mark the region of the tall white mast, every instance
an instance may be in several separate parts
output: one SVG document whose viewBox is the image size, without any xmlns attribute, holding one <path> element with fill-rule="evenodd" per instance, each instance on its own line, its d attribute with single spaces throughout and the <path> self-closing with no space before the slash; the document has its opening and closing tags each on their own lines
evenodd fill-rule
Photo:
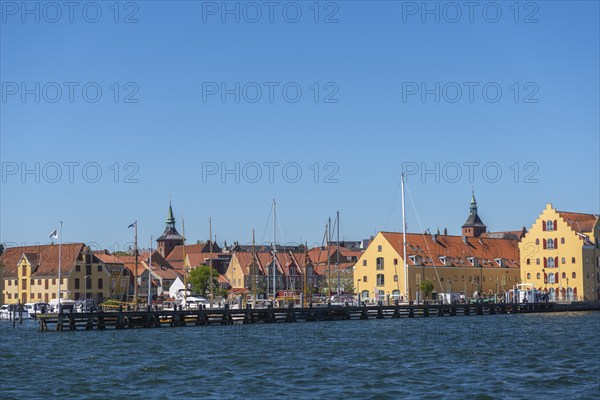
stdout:
<svg viewBox="0 0 600 400">
<path fill-rule="evenodd" d="M 404 279 L 404 292 L 405 300 L 409 301 L 408 276 L 408 271 L 406 257 L 406 233 L 405 210 L 405 197 L 404 193 L 405 177 L 403 172 L 401 175 L 401 180 L 402 184 L 401 188 L 402 198 L 402 221 L 403 243 L 403 257 Z"/>
<path fill-rule="evenodd" d="M 273 303 L 275 306 L 276 294 L 276 271 L 277 273 L 276 266 L 276 202 L 274 198 L 273 200 L 273 243 L 272 245 L 273 257 Z"/>
<path fill-rule="evenodd" d="M 150 242 L 150 251 L 148 261 L 148 306 L 150 310 L 151 308 L 151 281 L 152 277 L 151 273 L 152 265 L 151 267 L 152 260 L 151 262 L 152 252 L 152 237 L 151 235 Z"/>
<path fill-rule="evenodd" d="M 63 224 L 61 220 L 60 222 L 59 235 L 59 250 L 58 271 L 58 294 L 57 292 L 58 300 L 58 313 L 60 314 L 61 308 L 60 310 L 61 290 L 61 274 L 62 252 L 62 234 L 63 236 L 62 229 Z"/>
<path fill-rule="evenodd" d="M 337 281 L 337 294 L 341 296 L 341 292 L 340 283 L 341 285 L 340 268 L 339 262 L 340 254 L 340 221 L 340 215 L 338 210 L 337 213 L 336 217 L 337 231 L 337 249 L 336 254 L 337 252 L 336 259 Z"/>
</svg>

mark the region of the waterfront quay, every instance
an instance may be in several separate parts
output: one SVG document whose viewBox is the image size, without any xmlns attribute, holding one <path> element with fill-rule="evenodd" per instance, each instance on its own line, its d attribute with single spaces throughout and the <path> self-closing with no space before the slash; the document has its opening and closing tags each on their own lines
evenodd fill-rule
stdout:
<svg viewBox="0 0 600 400">
<path fill-rule="evenodd" d="M 442 304 L 374 306 L 368 307 L 328 307 L 249 309 L 234 310 L 230 309 L 167 310 L 128 311 L 121 309 L 117 311 L 80 313 L 48 314 L 39 314 L 38 318 L 41 331 L 53 330 L 58 331 L 124 329 L 172 327 L 243 324 L 308 322 L 325 321 L 436 317 L 453 316 L 476 316 L 502 314 L 537 313 L 588 311 L 600 311 L 600 302 L 551 303 L 483 303 L 442 305 Z"/>
</svg>

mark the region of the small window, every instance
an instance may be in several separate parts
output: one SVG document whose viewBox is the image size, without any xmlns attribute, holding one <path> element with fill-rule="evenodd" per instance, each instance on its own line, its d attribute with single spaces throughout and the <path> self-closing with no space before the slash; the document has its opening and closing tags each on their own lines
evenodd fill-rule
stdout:
<svg viewBox="0 0 600 400">
<path fill-rule="evenodd" d="M 76 271 L 79 272 L 80 272 L 80 268 L 81 270 L 80 265 L 76 265 Z"/>
<path fill-rule="evenodd" d="M 536 274 L 536 279 L 541 279 L 541 274 L 539 273 Z"/>
<path fill-rule="evenodd" d="M 103 278 L 98 278 L 98 289 L 103 289 Z M 241 278 L 240 280 L 240 285 L 241 283 Z"/>
<path fill-rule="evenodd" d="M 562 257 L 561 262 L 563 265 L 567 262 L 566 261 L 565 257 Z"/>
<path fill-rule="evenodd" d="M 365 282 L 366 284 L 367 280 L 367 276 L 363 276 L 363 282 Z"/>
<path fill-rule="evenodd" d="M 398 282 L 398 275 L 394 275 L 394 282 Z"/>
<path fill-rule="evenodd" d="M 553 221 L 549 220 L 547 221 L 546 222 L 546 230 L 548 231 L 552 231 L 554 230 L 554 226 Z"/>
<path fill-rule="evenodd" d="M 97 268 L 97 272 L 102 272 L 102 265 L 98 265 Z"/>
<path fill-rule="evenodd" d="M 565 244 L 565 239 L 563 236 L 561 239 L 561 244 Z"/>
<path fill-rule="evenodd" d="M 398 260 L 396 257 L 394 260 L 394 265 L 398 265 Z"/>
<path fill-rule="evenodd" d="M 539 265 L 540 265 L 540 260 L 538 257 L 536 260 L 536 264 Z"/>
<path fill-rule="evenodd" d="M 547 240 L 547 249 L 554 249 L 555 245 L 554 247 L 554 240 L 551 238 Z"/>
<path fill-rule="evenodd" d="M 565 279 L 566 279 L 566 274 L 564 271 L 562 274 L 562 278 Z"/>
<path fill-rule="evenodd" d="M 576 261 L 575 257 L 572 257 L 572 263 L 574 264 Z"/>
<path fill-rule="evenodd" d="M 379 270 L 383 270 L 384 268 L 384 258 L 382 257 L 378 257 L 376 260 L 376 269 Z"/>
<path fill-rule="evenodd" d="M 536 238 L 535 243 L 537 245 L 539 245 L 540 241 L 539 242 L 539 238 Z"/>
<path fill-rule="evenodd" d="M 376 284 L 378 285 L 376 286 L 384 286 L 385 284 L 385 278 L 384 274 L 377 274 L 376 278 L 377 280 Z"/>
<path fill-rule="evenodd" d="M 363 266 L 367 266 L 367 261 L 365 258 L 363 261 Z"/>
<path fill-rule="evenodd" d="M 382 245 L 378 245 L 378 252 L 382 252 Z"/>
<path fill-rule="evenodd" d="M 527 279 L 531 279 L 531 274 L 529 273 L 527 273 Z"/>
<path fill-rule="evenodd" d="M 529 265 L 530 265 L 530 261 L 529 257 L 526 261 L 526 264 Z"/>
</svg>

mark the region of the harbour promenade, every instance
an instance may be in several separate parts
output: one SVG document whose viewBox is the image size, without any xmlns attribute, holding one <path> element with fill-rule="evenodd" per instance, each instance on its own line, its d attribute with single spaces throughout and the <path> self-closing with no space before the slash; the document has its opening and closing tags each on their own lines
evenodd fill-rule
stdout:
<svg viewBox="0 0 600 400">
<path fill-rule="evenodd" d="M 85 313 L 39 314 L 37 317 L 41 331 L 53 330 L 58 331 L 124 329 L 197 326 L 243 324 L 310 322 L 319 321 L 438 317 L 457 316 L 477 316 L 501 314 L 544 313 L 587 311 L 600 311 L 600 302 L 575 302 L 571 303 L 497 303 L 409 305 L 346 307 L 341 306 L 297 308 L 244 309 L 154 310 L 148 309 L 144 311 L 128 311 L 121 308 L 117 311 Z"/>
</svg>

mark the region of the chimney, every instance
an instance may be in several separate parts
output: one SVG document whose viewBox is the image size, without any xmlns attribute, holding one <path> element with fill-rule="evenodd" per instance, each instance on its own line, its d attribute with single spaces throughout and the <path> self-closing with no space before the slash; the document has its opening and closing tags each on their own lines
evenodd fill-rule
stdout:
<svg viewBox="0 0 600 400">
<path fill-rule="evenodd" d="M 447 236 L 447 228 L 445 227 L 443 231 L 444 236 Z"/>
<path fill-rule="evenodd" d="M 469 244 L 468 241 L 467 236 L 462 236 L 462 239 L 464 243 L 468 245 Z"/>
</svg>

